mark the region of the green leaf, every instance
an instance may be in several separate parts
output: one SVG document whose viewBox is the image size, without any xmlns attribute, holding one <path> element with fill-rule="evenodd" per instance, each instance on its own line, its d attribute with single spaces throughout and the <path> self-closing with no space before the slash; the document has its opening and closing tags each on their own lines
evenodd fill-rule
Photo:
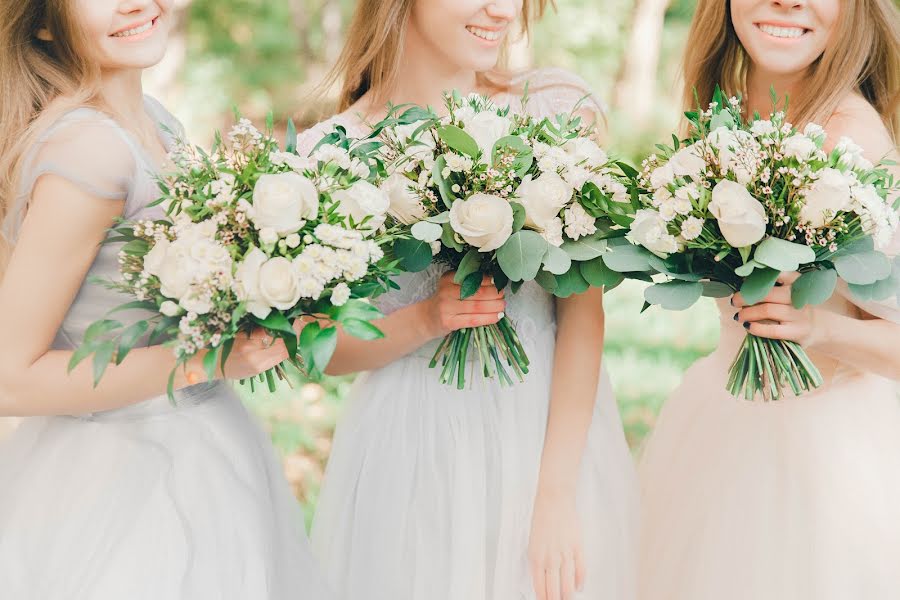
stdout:
<svg viewBox="0 0 900 600">
<path fill-rule="evenodd" d="M 864 301 L 873 301 L 880 302 L 895 296 L 900 300 L 900 257 L 896 257 L 892 264 L 892 271 L 891 276 L 868 285 L 864 285 L 848 284 L 848 288 L 855 298 Z"/>
<path fill-rule="evenodd" d="M 610 251 L 603 255 L 604 261 L 609 268 L 619 273 L 630 272 L 636 272 L 651 271 L 650 257 L 655 256 L 644 248 L 627 243 L 610 246 Z"/>
<path fill-rule="evenodd" d="M 731 287 L 724 283 L 716 281 L 702 281 L 703 289 L 703 297 L 720 298 L 725 298 L 734 294 L 734 291 Z"/>
<path fill-rule="evenodd" d="M 494 145 L 492 152 L 492 165 L 497 166 L 499 153 L 505 148 L 511 148 L 514 152 L 516 156 L 513 162 L 512 166 L 518 177 L 524 177 L 531 167 L 534 161 L 533 151 L 522 139 L 517 136 L 507 136 L 497 140 Z"/>
<path fill-rule="evenodd" d="M 292 335 L 296 335 L 291 322 L 279 311 L 274 310 L 264 319 L 253 318 L 254 322 L 263 328 L 272 332 L 279 333 L 286 333 Z"/>
<path fill-rule="evenodd" d="M 600 256 L 607 250 L 608 245 L 608 241 L 602 238 L 607 234 L 604 232 L 598 232 L 589 236 L 583 237 L 578 240 L 565 240 L 561 247 L 569 256 L 573 261 L 586 261 L 591 260 Z"/>
<path fill-rule="evenodd" d="M 473 272 L 466 276 L 461 284 L 460 295 L 460 299 L 466 299 L 477 293 L 481 286 L 484 278 L 481 272 Z"/>
<path fill-rule="evenodd" d="M 703 287 L 699 282 L 672 281 L 653 285 L 646 288 L 643 296 L 648 303 L 658 305 L 667 310 L 685 310 L 695 304 L 702 297 Z"/>
<path fill-rule="evenodd" d="M 497 260 L 500 267 L 509 278 L 514 281 L 525 281 L 534 279 L 539 270 L 548 245 L 547 241 L 534 231 L 522 230 L 513 234 L 496 253 Z"/>
<path fill-rule="evenodd" d="M 84 340 L 86 343 L 94 341 L 97 338 L 105 335 L 116 329 L 122 328 L 124 324 L 115 320 L 105 319 L 92 323 L 85 332 L 84 336 Z"/>
<path fill-rule="evenodd" d="M 324 372 L 333 355 L 337 342 L 337 331 L 336 327 L 332 326 L 318 332 L 312 346 L 313 363 L 317 372 Z"/>
<path fill-rule="evenodd" d="M 348 319 L 356 319 L 368 321 L 382 317 L 383 315 L 377 307 L 361 299 L 351 299 L 342 306 L 337 306 L 331 305 L 327 312 L 330 318 L 336 321 L 342 321 Z"/>
<path fill-rule="evenodd" d="M 287 124 L 286 139 L 285 151 L 288 153 L 294 153 L 297 147 L 297 131 L 294 123 L 292 119 L 289 119 Z"/>
<path fill-rule="evenodd" d="M 611 270 L 605 263 L 602 257 L 598 257 L 589 261 L 580 263 L 580 268 L 582 276 L 591 286 L 598 287 L 611 288 L 617 286 L 625 279 L 621 273 Z"/>
<path fill-rule="evenodd" d="M 839 276 L 849 284 L 860 285 L 869 285 L 891 276 L 892 267 L 891 262 L 884 254 L 876 251 L 860 252 L 854 254 L 835 256 L 832 261 Z"/>
<path fill-rule="evenodd" d="M 110 366 L 116 347 L 115 342 L 109 341 L 98 345 L 94 354 L 93 363 L 93 384 L 96 388 L 106 370 Z"/>
<path fill-rule="evenodd" d="M 148 301 L 132 301 L 112 309 L 108 314 L 113 314 L 119 312 L 130 310 L 147 310 L 156 312 L 159 309 L 155 303 Z"/>
<path fill-rule="evenodd" d="M 755 269 L 764 267 L 752 259 L 743 265 L 735 269 L 735 274 L 740 277 L 745 278 L 752 274 Z"/>
<path fill-rule="evenodd" d="M 405 270 L 413 273 L 422 271 L 430 265 L 432 260 L 432 253 L 430 244 L 419 240 L 406 238 L 402 238 L 395 241 L 393 245 L 393 250 L 395 255 L 400 261 L 400 266 Z"/>
<path fill-rule="evenodd" d="M 464 246 L 456 240 L 455 233 L 449 223 L 443 225 L 443 233 L 441 240 L 442 245 L 448 248 L 451 248 L 459 252 L 463 251 Z"/>
<path fill-rule="evenodd" d="M 234 338 L 229 338 L 223 343 L 222 347 L 222 351 L 220 361 L 220 371 L 223 377 L 225 377 L 225 366 L 234 346 L 235 340 Z"/>
<path fill-rule="evenodd" d="M 299 344 L 298 351 L 306 367 L 307 371 L 314 372 L 316 368 L 314 361 L 314 356 L 313 349 L 316 338 L 321 331 L 321 327 L 319 321 L 314 321 L 307 324 L 301 331 L 299 338 Z"/>
<path fill-rule="evenodd" d="M 348 319 L 342 323 L 344 330 L 349 334 L 359 339 L 370 341 L 371 340 L 380 339 L 384 337 L 384 333 L 374 325 L 366 321 L 355 319 Z"/>
<path fill-rule="evenodd" d="M 801 265 L 815 262 L 816 258 L 815 251 L 808 246 L 773 237 L 769 237 L 761 242 L 755 251 L 754 260 L 758 263 L 782 272 L 792 272 L 798 270 Z"/>
<path fill-rule="evenodd" d="M 215 373 L 216 367 L 221 351 L 221 345 L 213 350 L 208 351 L 203 360 L 203 365 L 208 381 L 213 381 L 215 378 Z"/>
<path fill-rule="evenodd" d="M 444 156 L 439 156 L 435 161 L 432 171 L 432 177 L 438 188 L 442 200 L 447 209 L 451 208 L 456 198 L 451 189 L 451 185 L 443 176 L 443 171 L 446 166 L 446 161 Z"/>
<path fill-rule="evenodd" d="M 589 289 L 590 285 L 582 275 L 580 268 L 573 268 L 563 274 L 556 276 L 557 287 L 553 294 L 558 297 L 565 298 L 575 294 L 583 293 Z"/>
<path fill-rule="evenodd" d="M 138 321 L 126 329 L 121 335 L 118 340 L 118 348 L 116 354 L 116 365 L 120 365 L 133 348 L 138 341 L 142 338 L 149 328 L 149 321 Z"/>
<path fill-rule="evenodd" d="M 517 202 L 510 202 L 510 205 L 513 210 L 513 224 L 512 231 L 517 232 L 522 229 L 526 220 L 526 211 L 523 205 Z"/>
<path fill-rule="evenodd" d="M 558 286 L 556 277 L 547 271 L 541 270 L 535 278 L 535 281 L 545 289 L 548 293 L 554 294 Z"/>
<path fill-rule="evenodd" d="M 832 296 L 838 280 L 837 273 L 831 269 L 816 270 L 804 273 L 793 283 L 791 297 L 793 308 L 800 309 L 807 305 L 818 305 L 824 303 Z"/>
<path fill-rule="evenodd" d="M 435 215 L 426 218 L 426 221 L 433 223 L 441 224 L 448 223 L 450 214 L 448 210 Z"/>
<path fill-rule="evenodd" d="M 648 259 L 649 264 L 656 272 L 667 275 L 672 278 L 692 282 L 698 282 L 702 277 L 701 275 L 680 270 L 686 265 L 678 265 L 672 260 L 665 260 L 655 255 L 651 255 Z"/>
<path fill-rule="evenodd" d="M 411 226 L 410 231 L 413 237 L 417 240 L 429 243 L 439 240 L 443 232 L 441 225 L 427 221 L 420 221 Z"/>
<path fill-rule="evenodd" d="M 146 241 L 142 239 L 134 239 L 123 246 L 121 250 L 123 252 L 130 255 L 141 256 L 146 255 L 150 249 L 150 244 Z"/>
<path fill-rule="evenodd" d="M 548 243 L 546 252 L 542 260 L 542 264 L 547 271 L 555 275 L 559 275 L 564 273 L 570 269 L 572 265 L 572 261 L 569 255 L 560 248 Z"/>
<path fill-rule="evenodd" d="M 710 125 L 710 132 L 720 127 L 726 127 L 730 129 L 735 126 L 734 118 L 727 112 L 723 111 L 715 114 L 712 119 Z M 720 103 L 719 108 L 724 108 Z"/>
<path fill-rule="evenodd" d="M 481 266 L 481 254 L 478 250 L 473 248 L 468 251 L 464 256 L 459 265 L 454 276 L 454 282 L 461 285 L 465 279 L 470 275 L 480 270 Z"/>
<path fill-rule="evenodd" d="M 79 346 L 73 353 L 67 367 L 67 372 L 70 373 L 83 361 L 94 352 L 94 345 L 84 344 L 86 345 Z"/>
<path fill-rule="evenodd" d="M 438 128 L 437 133 L 441 140 L 445 143 L 453 150 L 461 154 L 466 155 L 474 159 L 478 157 L 479 151 L 479 147 L 477 143 L 470 135 L 460 128 L 453 125 L 448 125 Z"/>
<path fill-rule="evenodd" d="M 781 272 L 770 268 L 758 268 L 750 275 L 745 279 L 741 287 L 740 292 L 745 302 L 749 305 L 756 304 L 763 300 L 769 294 Z"/>
</svg>

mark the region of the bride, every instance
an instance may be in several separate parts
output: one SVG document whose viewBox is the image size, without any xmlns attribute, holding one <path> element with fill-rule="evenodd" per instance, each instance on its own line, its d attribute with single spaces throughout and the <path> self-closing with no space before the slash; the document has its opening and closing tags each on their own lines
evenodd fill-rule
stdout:
<svg viewBox="0 0 900 600">
<path fill-rule="evenodd" d="M 462 300 L 450 274 L 436 264 L 423 273 L 401 276 L 400 289 L 378 299 L 386 318 L 376 323 L 386 335 L 382 340 L 363 342 L 342 334 L 328 373 L 372 372 L 359 381 L 337 433 L 312 529 L 313 548 L 341 599 L 400 600 L 493 600 L 599 598 L 626 600 L 634 597 L 637 505 L 635 476 L 609 380 L 601 368 L 604 322 L 600 289 L 556 301 L 536 284 L 527 282 L 516 295 L 498 293 L 489 280 L 473 298 Z M 591 122 L 601 117 L 601 106 L 578 77 L 559 70 L 541 70 L 512 75 L 496 66 L 515 23 L 541 13 L 544 4 L 520 0 L 363 0 L 358 3 L 348 39 L 334 75 L 341 78 L 340 113 L 300 137 L 300 152 L 308 153 L 323 134 L 338 124 L 357 136 L 366 134 L 365 124 L 385 115 L 385 102 L 441 106 L 444 89 L 490 94 L 496 102 L 543 117 L 572 110 L 580 99 L 589 95 L 580 114 Z M 438 340 L 452 330 L 496 322 L 504 310 L 513 318 L 533 366 L 524 384 L 503 389 L 494 381 L 478 382 L 463 392 L 442 385 L 428 363 Z M 523 107 L 522 92 L 527 82 L 529 102 Z"/>
</svg>

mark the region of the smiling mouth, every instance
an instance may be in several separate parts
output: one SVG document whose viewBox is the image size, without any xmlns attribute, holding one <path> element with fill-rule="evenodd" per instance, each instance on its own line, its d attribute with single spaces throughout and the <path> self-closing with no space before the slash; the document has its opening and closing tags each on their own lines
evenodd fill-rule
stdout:
<svg viewBox="0 0 900 600">
<path fill-rule="evenodd" d="M 130 29 L 118 32 L 112 35 L 111 37 L 126 38 L 142 34 L 148 31 L 154 27 L 158 21 L 158 17 L 140 26 Z"/>
<path fill-rule="evenodd" d="M 781 39 L 797 39 L 812 31 L 802 27 L 792 26 L 778 26 L 762 23 L 757 23 L 756 26 L 759 30 L 773 37 Z"/>
<path fill-rule="evenodd" d="M 481 39 L 492 42 L 498 41 L 503 38 L 504 30 L 490 30 L 481 28 L 474 26 L 466 26 L 466 29 L 473 35 Z"/>
</svg>

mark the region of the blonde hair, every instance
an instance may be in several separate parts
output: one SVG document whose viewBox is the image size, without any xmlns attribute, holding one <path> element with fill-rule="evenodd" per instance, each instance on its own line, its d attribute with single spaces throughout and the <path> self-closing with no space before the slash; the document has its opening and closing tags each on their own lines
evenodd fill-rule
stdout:
<svg viewBox="0 0 900 600">
<path fill-rule="evenodd" d="M 387 101 L 385 95 L 393 85 L 399 72 L 407 27 L 415 0 L 358 0 L 343 49 L 334 67 L 323 83 L 323 87 L 327 87 L 341 80 L 337 111 L 343 112 L 371 90 L 375 93 L 375 103 Z M 523 33 L 528 33 L 532 18 L 541 18 L 548 5 L 553 5 L 553 0 L 523 0 L 521 21 Z M 509 80 L 501 71 L 479 74 L 482 82 L 502 88 Z"/>
<path fill-rule="evenodd" d="M 896 143 L 900 137 L 900 14 L 893 0 L 842 0 L 840 23 L 833 35 L 833 41 L 811 67 L 809 75 L 803 86 L 807 93 L 796 94 L 788 100 L 791 120 L 800 125 L 810 122 L 825 124 L 834 113 L 842 99 L 852 92 L 858 92 L 876 109 Z M 697 107 L 694 90 L 703 105 L 711 100 L 717 84 L 729 95 L 735 95 L 746 91 L 750 60 L 734 29 L 731 18 L 730 0 L 699 0 L 688 38 L 691 42 L 688 46 L 684 57 L 685 109 L 691 110 Z"/>
<path fill-rule="evenodd" d="M 17 0 L 0 2 L 0 133 L 0 225 L 4 221 L 12 202 L 18 194 L 18 184 L 24 155 L 43 129 L 64 111 L 74 106 L 92 103 L 97 100 L 98 67 L 89 60 L 84 37 L 77 24 L 74 3 L 69 0 Z M 8 241 L 0 234 L 0 281 L 11 251 Z M 54 105 L 53 110 L 47 110 L 51 103 L 63 96 L 69 100 L 64 104 Z M 47 41 L 38 37 L 41 31 L 46 33 Z"/>
</svg>

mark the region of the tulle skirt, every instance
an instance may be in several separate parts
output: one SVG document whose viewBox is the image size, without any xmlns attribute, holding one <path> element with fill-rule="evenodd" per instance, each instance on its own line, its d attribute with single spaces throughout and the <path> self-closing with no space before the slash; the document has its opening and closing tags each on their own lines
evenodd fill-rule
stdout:
<svg viewBox="0 0 900 600">
<path fill-rule="evenodd" d="M 724 391 L 725 376 L 734 352 L 720 350 L 688 370 L 683 384 L 666 405 L 643 455 L 640 471 L 643 493 L 640 600 L 886 600 L 900 597 L 900 406 L 893 383 L 879 377 L 843 370 L 817 392 L 772 403 L 750 402 L 734 399 Z"/>
<path fill-rule="evenodd" d="M 438 371 L 427 366 L 431 348 L 397 361 L 358 382 L 337 433 L 313 525 L 312 547 L 341 600 L 529 600 L 535 597 L 526 555 L 548 411 L 554 332 L 549 329 L 526 346 L 533 366 L 524 383 L 505 389 L 471 374 L 472 388 L 462 391 L 438 383 Z M 587 570 L 584 599 L 631 600 L 636 593 L 637 509 L 636 476 L 608 379 L 603 375 L 581 468 L 577 504 L 584 539 Z"/>
<path fill-rule="evenodd" d="M 12 600 L 269 600 L 328 599 L 308 548 L 301 511 L 284 480 L 270 443 L 229 388 L 216 384 L 181 394 L 176 408 L 162 397 L 122 410 L 85 417 L 28 418 L 0 448 L 0 598 Z"/>
</svg>

